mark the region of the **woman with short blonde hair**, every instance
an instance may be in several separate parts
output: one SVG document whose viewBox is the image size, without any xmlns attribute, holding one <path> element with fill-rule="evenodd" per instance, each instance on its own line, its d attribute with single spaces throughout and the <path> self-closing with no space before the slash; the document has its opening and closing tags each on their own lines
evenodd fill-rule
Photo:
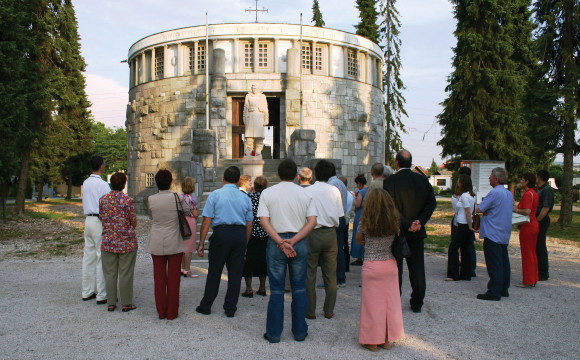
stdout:
<svg viewBox="0 0 580 360">
<path fill-rule="evenodd" d="M 196 186 L 196 180 L 191 177 L 185 177 L 183 180 L 181 185 L 183 193 L 183 200 L 189 207 L 191 211 L 189 215 L 186 218 L 190 227 L 192 235 L 189 239 L 184 240 L 185 249 L 183 258 L 182 259 L 181 272 L 184 277 L 197 278 L 199 275 L 191 273 L 191 263 L 192 255 L 196 248 L 196 228 L 198 216 L 198 208 L 196 200 L 193 194 Z"/>
</svg>

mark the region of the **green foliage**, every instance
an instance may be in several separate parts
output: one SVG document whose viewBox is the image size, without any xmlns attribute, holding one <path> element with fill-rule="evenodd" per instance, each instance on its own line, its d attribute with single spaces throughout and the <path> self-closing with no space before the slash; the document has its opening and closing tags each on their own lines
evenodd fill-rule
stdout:
<svg viewBox="0 0 580 360">
<path fill-rule="evenodd" d="M 314 0 L 312 8 L 313 12 L 312 23 L 314 23 L 314 26 L 320 27 L 324 27 L 325 25 L 320 9 L 318 0 Z"/>
<path fill-rule="evenodd" d="M 556 133 L 562 146 L 556 150 L 564 155 L 564 164 L 561 190 L 562 196 L 562 211 L 558 222 L 563 227 L 572 225 L 572 180 L 573 156 L 580 151 L 580 147 L 575 140 L 575 132 L 580 114 L 580 2 L 576 0 L 563 0 L 559 1 L 545 0 L 535 0 L 534 7 L 535 21 L 538 27 L 536 34 L 537 51 L 540 62 L 541 75 L 547 79 L 547 88 L 553 91 L 558 101 L 555 108 L 555 116 L 559 125 Z"/>
<path fill-rule="evenodd" d="M 92 154 L 102 156 L 105 160 L 107 168 L 107 172 L 127 171 L 128 165 L 127 152 L 128 154 L 127 141 L 127 134 L 124 128 L 120 128 L 114 129 L 108 128 L 103 124 L 97 121 L 93 126 L 91 132 L 94 139 Z"/>
<path fill-rule="evenodd" d="M 379 43 L 379 25 L 377 20 L 378 14 L 376 7 L 376 0 L 356 0 L 356 6 L 359 11 L 360 23 L 354 26 L 357 30 L 355 34 L 363 36 L 367 38 L 376 43 Z"/>
<path fill-rule="evenodd" d="M 439 167 L 434 160 L 433 158 L 432 161 L 432 162 L 428 170 L 428 174 L 431 175 L 435 174 L 440 171 Z"/>
<path fill-rule="evenodd" d="M 530 41 L 532 28 L 529 18 L 529 0 L 514 0 L 509 2 L 498 0 L 451 0 L 455 7 L 457 45 L 454 49 L 453 72 L 449 77 L 446 89 L 448 96 L 443 103 L 443 112 L 437 116 L 442 127 L 442 139 L 437 143 L 443 147 L 442 155 L 458 156 L 463 159 L 494 160 L 504 160 L 512 182 L 518 179 L 525 166 L 533 162 L 529 153 L 532 143 L 523 130 L 529 125 L 523 115 L 523 99 L 526 93 L 526 86 L 533 60 Z"/>
<path fill-rule="evenodd" d="M 400 76 L 401 65 L 400 52 L 401 41 L 399 37 L 399 29 L 401 25 L 399 18 L 399 13 L 395 6 L 396 0 L 381 0 L 379 4 L 380 25 L 379 30 L 380 37 L 379 44 L 383 49 L 385 60 L 385 66 L 383 70 L 383 83 L 385 114 L 385 162 L 388 164 L 394 164 L 394 158 L 396 154 L 402 147 L 402 141 L 399 132 L 406 133 L 406 130 L 402 121 L 402 116 L 408 116 L 404 107 L 405 101 L 402 92 L 405 88 L 404 84 Z"/>
<path fill-rule="evenodd" d="M 441 191 L 441 188 L 437 186 L 433 186 L 432 189 L 433 187 L 433 191 L 435 195 L 439 195 Z"/>
<path fill-rule="evenodd" d="M 548 171 L 550 175 L 550 177 L 555 179 L 556 185 L 559 189 L 562 185 L 563 177 L 563 166 L 561 165 L 552 164 L 549 168 Z"/>
</svg>

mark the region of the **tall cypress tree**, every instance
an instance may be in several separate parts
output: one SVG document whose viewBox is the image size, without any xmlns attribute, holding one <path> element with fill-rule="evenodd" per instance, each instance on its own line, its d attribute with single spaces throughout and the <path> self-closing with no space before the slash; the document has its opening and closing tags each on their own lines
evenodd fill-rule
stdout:
<svg viewBox="0 0 580 360">
<path fill-rule="evenodd" d="M 564 0 L 560 1 L 544 0 L 537 0 L 534 4 L 535 21 L 538 25 L 537 37 L 538 50 L 542 72 L 548 82 L 548 86 L 557 95 L 558 101 L 555 108 L 555 115 L 559 122 L 561 147 L 558 151 L 564 154 L 564 165 L 562 183 L 560 190 L 562 197 L 561 212 L 558 222 L 564 228 L 572 223 L 572 200 L 573 155 L 579 152 L 580 148 L 576 142 L 575 132 L 580 114 L 580 3 L 576 0 Z"/>
<path fill-rule="evenodd" d="M 530 36 L 532 28 L 526 16 L 529 0 L 515 0 L 508 2 L 501 0 L 452 0 L 455 7 L 457 45 L 454 49 L 453 72 L 449 77 L 446 89 L 448 96 L 443 103 L 443 112 L 438 115 L 443 137 L 438 143 L 443 149 L 442 155 L 457 155 L 464 159 L 497 160 L 505 161 L 512 181 L 518 177 L 529 162 L 529 150 L 532 144 L 525 134 L 527 124 L 522 114 L 523 102 L 531 61 Z"/>
<path fill-rule="evenodd" d="M 360 23 L 354 26 L 357 29 L 356 34 L 366 37 L 375 43 L 379 43 L 379 34 L 378 13 L 376 7 L 376 0 L 356 0 L 356 6 L 359 11 Z"/>
<path fill-rule="evenodd" d="M 379 30 L 380 36 L 379 43 L 383 49 L 385 61 L 385 65 L 383 69 L 383 83 L 385 114 L 385 162 L 389 164 L 393 163 L 396 152 L 402 148 L 402 142 L 399 131 L 406 134 L 406 130 L 402 121 L 402 116 L 407 116 L 405 108 L 405 99 L 402 92 L 405 88 L 404 84 L 400 76 L 400 71 L 402 67 L 400 53 L 401 41 L 399 37 L 399 29 L 401 25 L 399 18 L 399 13 L 395 5 L 397 0 L 382 0 L 379 4 L 380 23 Z"/>
<path fill-rule="evenodd" d="M 323 19 L 322 14 L 320 10 L 318 0 L 314 0 L 312 8 L 313 12 L 312 24 L 313 22 L 315 26 L 320 27 L 324 27 L 325 23 Z"/>
</svg>

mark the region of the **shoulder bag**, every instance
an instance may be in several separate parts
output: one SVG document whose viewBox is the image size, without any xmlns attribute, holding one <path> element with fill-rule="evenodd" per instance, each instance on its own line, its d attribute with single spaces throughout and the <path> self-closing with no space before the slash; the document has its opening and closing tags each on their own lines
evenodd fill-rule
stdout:
<svg viewBox="0 0 580 360">
<path fill-rule="evenodd" d="M 472 219 L 473 219 L 472 224 L 473 229 L 477 231 L 480 227 L 481 215 L 476 212 L 476 202 L 474 202 L 473 214 Z"/>
<path fill-rule="evenodd" d="M 185 239 L 189 239 L 192 235 L 192 233 L 189 225 L 187 221 L 185 212 L 184 211 L 181 203 L 177 194 L 175 192 L 174 195 L 176 204 L 176 208 L 178 216 L 180 232 L 184 240 Z"/>
<path fill-rule="evenodd" d="M 395 257 L 400 259 L 402 258 L 406 258 L 410 257 L 411 253 L 404 231 L 400 229 L 398 234 L 396 234 L 392 246 L 392 252 Z"/>
</svg>

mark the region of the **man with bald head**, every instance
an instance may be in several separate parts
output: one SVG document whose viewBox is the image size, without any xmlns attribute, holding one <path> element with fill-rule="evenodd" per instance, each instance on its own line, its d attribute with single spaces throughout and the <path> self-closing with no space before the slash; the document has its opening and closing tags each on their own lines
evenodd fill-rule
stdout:
<svg viewBox="0 0 580 360">
<path fill-rule="evenodd" d="M 405 235 L 412 254 L 406 260 L 412 290 L 410 304 L 413 312 L 420 314 L 426 289 L 424 258 L 424 241 L 426 234 L 425 225 L 430 218 L 436 206 L 436 201 L 432 187 L 425 176 L 411 171 L 412 157 L 409 151 L 402 150 L 397 153 L 395 164 L 396 173 L 384 180 L 383 188 L 393 197 L 395 204 L 401 215 L 401 230 Z M 402 286 L 403 258 L 396 258 L 399 272 L 399 285 Z"/>
</svg>

